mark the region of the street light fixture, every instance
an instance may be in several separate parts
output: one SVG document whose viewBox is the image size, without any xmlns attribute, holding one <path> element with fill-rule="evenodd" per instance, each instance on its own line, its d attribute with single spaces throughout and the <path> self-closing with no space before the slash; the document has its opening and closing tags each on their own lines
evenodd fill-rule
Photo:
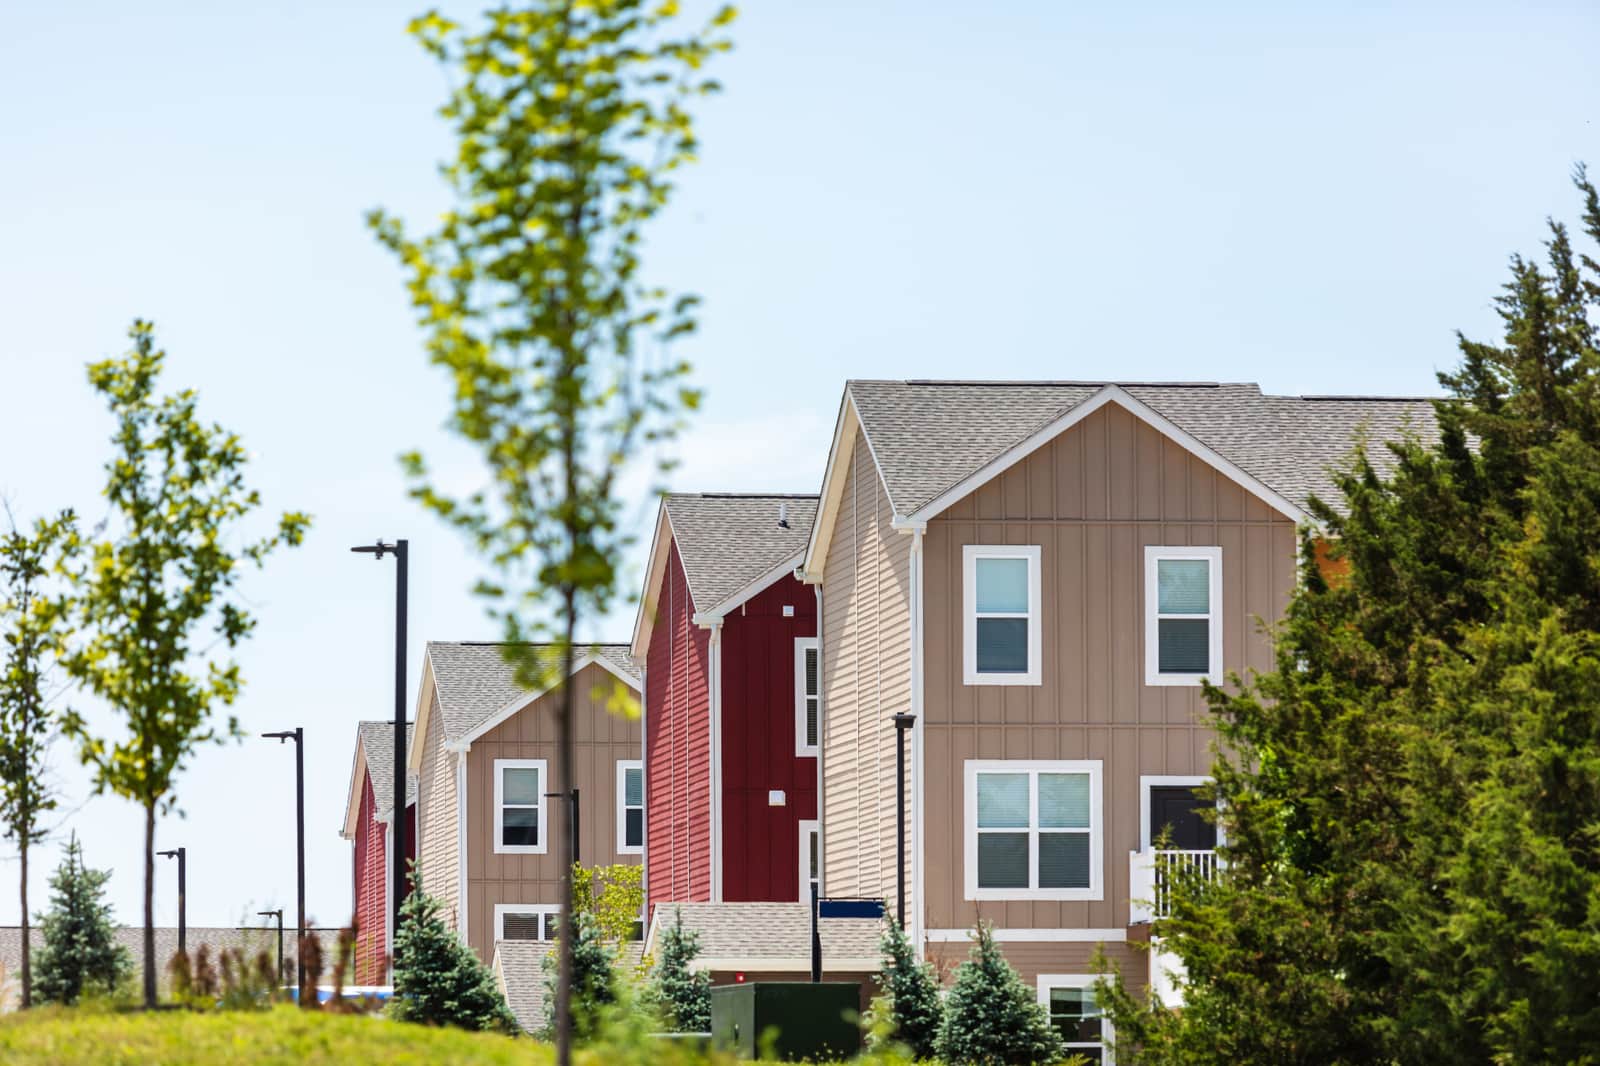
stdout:
<svg viewBox="0 0 1600 1066">
<path fill-rule="evenodd" d="M 277 925 L 277 955 L 274 985 L 274 994 L 283 980 L 283 944 L 284 928 L 282 907 L 274 910 L 265 910 L 257 912 L 259 916 L 275 917 Z"/>
<path fill-rule="evenodd" d="M 181 846 L 175 849 L 158 852 L 163 857 L 178 859 L 178 948 L 180 953 L 186 954 L 186 848 Z"/>
<path fill-rule="evenodd" d="M 907 732 L 914 726 L 916 719 L 914 714 L 902 712 L 892 716 L 891 720 L 895 726 L 897 737 L 897 756 L 896 760 L 897 776 L 896 846 L 897 866 L 897 917 L 902 933 L 905 929 L 906 915 L 905 855 L 905 745 Z"/>
<path fill-rule="evenodd" d="M 305 975 L 301 946 L 306 933 L 305 894 L 304 773 L 303 746 L 303 728 L 298 727 L 293 730 L 263 733 L 264 738 L 279 739 L 281 743 L 291 739 L 295 742 L 296 774 L 297 868 L 297 926 L 296 977 L 302 1006 L 306 1006 Z"/>
<path fill-rule="evenodd" d="M 408 540 L 401 538 L 387 545 L 380 538 L 372 544 L 352 547 L 354 553 L 371 554 L 379 561 L 387 554 L 396 556 L 395 659 L 394 707 L 394 803 L 391 821 L 392 833 L 392 927 L 397 938 L 401 923 L 401 908 L 406 890 L 405 858 L 407 847 L 406 804 L 407 786 L 406 703 L 406 666 L 408 579 Z"/>
</svg>

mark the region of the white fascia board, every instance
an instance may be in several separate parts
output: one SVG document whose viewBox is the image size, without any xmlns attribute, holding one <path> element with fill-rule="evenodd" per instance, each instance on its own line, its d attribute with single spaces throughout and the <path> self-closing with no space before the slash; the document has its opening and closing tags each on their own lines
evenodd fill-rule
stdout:
<svg viewBox="0 0 1600 1066">
<path fill-rule="evenodd" d="M 727 956 L 723 957 L 698 957 L 689 964 L 692 971 L 734 971 L 764 973 L 809 972 L 811 965 L 810 956 L 778 957 L 753 957 Z M 882 969 L 882 958 L 877 956 L 832 958 L 824 950 L 822 962 L 825 972 L 876 973 Z"/>
<path fill-rule="evenodd" d="M 458 868 L 458 890 L 459 894 L 457 908 L 460 919 L 460 936 L 463 941 L 470 943 L 469 902 L 468 825 L 468 775 L 466 754 L 463 750 L 457 754 Z"/>
<path fill-rule="evenodd" d="M 412 742 L 407 747 L 407 772 L 417 774 L 420 780 L 423 763 L 423 752 L 430 723 L 429 710 L 437 701 L 430 658 L 425 651 L 422 679 L 417 692 L 417 708 L 412 717 L 415 723 Z M 427 698 L 431 694 L 434 698 Z"/>
<path fill-rule="evenodd" d="M 695 614 L 696 624 L 711 624 L 700 622 L 702 618 L 719 622 L 741 605 L 788 577 L 793 576 L 796 569 L 804 560 L 804 554 L 800 553 L 787 559 L 743 588 L 709 611 Z"/>
<path fill-rule="evenodd" d="M 658 517 L 653 533 L 644 588 L 641 596 L 629 652 L 638 663 L 643 663 L 653 629 L 655 608 L 659 602 L 659 591 L 664 578 L 673 536 L 665 497 L 660 502 Z"/>
<path fill-rule="evenodd" d="M 1126 942 L 1128 931 L 1124 928 L 997 928 L 992 931 L 995 942 L 1076 943 Z M 958 928 L 954 929 L 928 929 L 924 935 L 926 941 L 936 943 L 955 943 L 971 941 L 973 934 L 972 929 Z"/>
<path fill-rule="evenodd" d="M 448 744 L 446 749 L 461 752 L 469 750 L 472 743 L 559 686 L 560 682 L 540 690 L 530 691 L 520 695 L 459 739 Z M 593 652 L 584 652 L 575 662 L 569 678 L 575 677 L 591 664 L 599 666 L 637 692 L 637 683 L 604 657 Z"/>
<path fill-rule="evenodd" d="M 1298 524 L 1316 524 L 1308 513 L 1130 394 L 1120 386 L 1112 384 L 1106 386 L 1044 427 L 941 494 L 909 516 L 909 520 L 926 522 L 1008 469 L 1108 403 L 1116 403 L 1210 465 L 1216 470 Z"/>
<path fill-rule="evenodd" d="M 847 385 L 842 401 L 826 466 L 816 516 L 801 566 L 803 582 L 810 584 L 820 583 L 824 566 L 853 453 L 856 429 L 861 429 L 865 439 L 865 432 Z M 881 483 L 882 475 L 874 454 L 873 461 Z M 872 454 L 871 442 L 867 439 L 868 451 Z"/>
<path fill-rule="evenodd" d="M 340 835 L 345 839 L 353 841 L 358 829 L 361 791 L 358 787 L 358 782 L 364 782 L 366 776 L 365 771 L 364 749 L 360 741 L 360 727 L 358 724 L 357 739 L 353 760 L 349 790 L 347 796 L 347 813 Z"/>
</svg>

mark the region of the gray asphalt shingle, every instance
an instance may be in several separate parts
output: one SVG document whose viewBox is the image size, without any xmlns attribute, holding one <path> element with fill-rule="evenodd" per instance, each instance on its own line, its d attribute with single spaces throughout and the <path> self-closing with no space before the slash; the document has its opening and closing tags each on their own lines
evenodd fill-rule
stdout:
<svg viewBox="0 0 1600 1066">
<path fill-rule="evenodd" d="M 446 741 L 458 740 L 526 693 L 516 682 L 512 665 L 505 660 L 502 644 L 486 642 L 428 642 L 427 652 L 432 668 L 438 707 Z M 600 644 L 580 647 L 577 651 L 578 658 L 592 652 L 637 687 L 641 681 L 640 669 L 632 662 L 627 644 Z M 558 670 L 557 653 L 552 645 L 536 644 L 526 646 L 552 674 Z"/>
<path fill-rule="evenodd" d="M 376 813 L 379 818 L 386 818 L 393 807 L 394 773 L 394 727 L 392 721 L 363 721 L 358 724 L 358 742 L 361 746 L 374 793 Z M 407 782 L 407 804 L 415 802 L 417 795 L 417 782 L 413 775 Z M 406 732 L 408 753 L 414 740 L 414 723 L 407 722 Z"/>
<path fill-rule="evenodd" d="M 536 1034 L 545 1027 L 547 1017 L 544 960 L 556 950 L 556 944 L 552 942 L 524 941 L 496 941 L 492 966 L 502 993 L 520 1028 L 531 1034 Z M 630 942 L 622 947 L 619 967 L 636 968 L 640 963 L 643 945 Z"/>
<path fill-rule="evenodd" d="M 704 493 L 667 495 L 665 506 L 696 610 L 709 611 L 805 550 L 817 509 L 816 495 L 758 495 Z M 785 519 L 780 525 L 780 508 Z"/>
<path fill-rule="evenodd" d="M 665 902 L 656 906 L 650 941 L 645 946 L 650 951 L 663 929 L 675 922 L 680 911 L 685 929 L 699 935 L 700 957 L 706 960 L 733 959 L 751 962 L 769 958 L 778 964 L 785 960 L 809 959 L 811 951 L 810 912 L 807 902 Z M 883 922 L 863 919 L 819 919 L 819 930 L 824 960 L 858 960 L 878 958 Z"/>
</svg>

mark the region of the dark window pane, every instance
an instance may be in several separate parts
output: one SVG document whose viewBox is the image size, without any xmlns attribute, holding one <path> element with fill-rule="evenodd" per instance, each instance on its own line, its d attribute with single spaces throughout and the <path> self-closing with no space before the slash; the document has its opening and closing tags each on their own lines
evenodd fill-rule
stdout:
<svg viewBox="0 0 1600 1066">
<path fill-rule="evenodd" d="M 538 808 L 508 808 L 503 811 L 502 822 L 502 844 L 510 846 L 535 846 L 539 845 L 538 826 Z"/>
<path fill-rule="evenodd" d="M 818 743 L 819 724 L 818 717 L 818 699 L 809 697 L 806 701 L 806 746 L 816 747 Z"/>
<path fill-rule="evenodd" d="M 522 913 L 505 913 L 502 918 L 504 939 L 509 940 L 537 941 L 541 939 L 542 916 L 538 914 Z"/>
<path fill-rule="evenodd" d="M 818 677 L 818 650 L 814 648 L 807 648 L 804 653 L 805 669 L 805 693 L 809 696 L 814 696 L 820 692 Z"/>
<path fill-rule="evenodd" d="M 976 623 L 976 664 L 978 673 L 1025 673 L 1028 669 L 1028 620 L 1021 618 L 977 618 Z"/>
<path fill-rule="evenodd" d="M 1087 888 L 1090 884 L 1090 836 L 1085 833 L 1041 833 L 1039 840 L 1039 887 L 1044 888 Z"/>
<path fill-rule="evenodd" d="M 642 847 L 644 830 L 643 821 L 643 809 L 635 808 L 625 811 L 625 844 L 630 847 Z"/>
<path fill-rule="evenodd" d="M 553 941 L 556 939 L 558 930 L 558 915 L 553 913 L 547 913 L 544 917 L 544 940 Z"/>
<path fill-rule="evenodd" d="M 1160 619 L 1158 623 L 1158 638 L 1159 644 L 1158 669 L 1160 673 L 1197 674 L 1209 672 L 1210 622 L 1206 620 Z"/>
<path fill-rule="evenodd" d="M 978 838 L 978 886 L 984 888 L 1025 888 L 1029 887 L 1028 868 L 1028 835 L 1024 833 L 979 833 Z"/>
</svg>

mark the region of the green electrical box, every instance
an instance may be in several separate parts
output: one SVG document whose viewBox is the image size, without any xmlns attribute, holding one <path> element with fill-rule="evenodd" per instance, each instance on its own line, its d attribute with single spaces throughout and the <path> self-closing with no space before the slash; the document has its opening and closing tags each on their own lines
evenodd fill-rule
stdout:
<svg viewBox="0 0 1600 1066">
<path fill-rule="evenodd" d="M 712 989 L 711 1022 L 714 1046 L 748 1060 L 767 1055 L 784 1061 L 852 1059 L 860 1050 L 861 1038 L 859 1026 L 860 985 L 846 982 L 753 982 L 719 986 Z"/>
</svg>

